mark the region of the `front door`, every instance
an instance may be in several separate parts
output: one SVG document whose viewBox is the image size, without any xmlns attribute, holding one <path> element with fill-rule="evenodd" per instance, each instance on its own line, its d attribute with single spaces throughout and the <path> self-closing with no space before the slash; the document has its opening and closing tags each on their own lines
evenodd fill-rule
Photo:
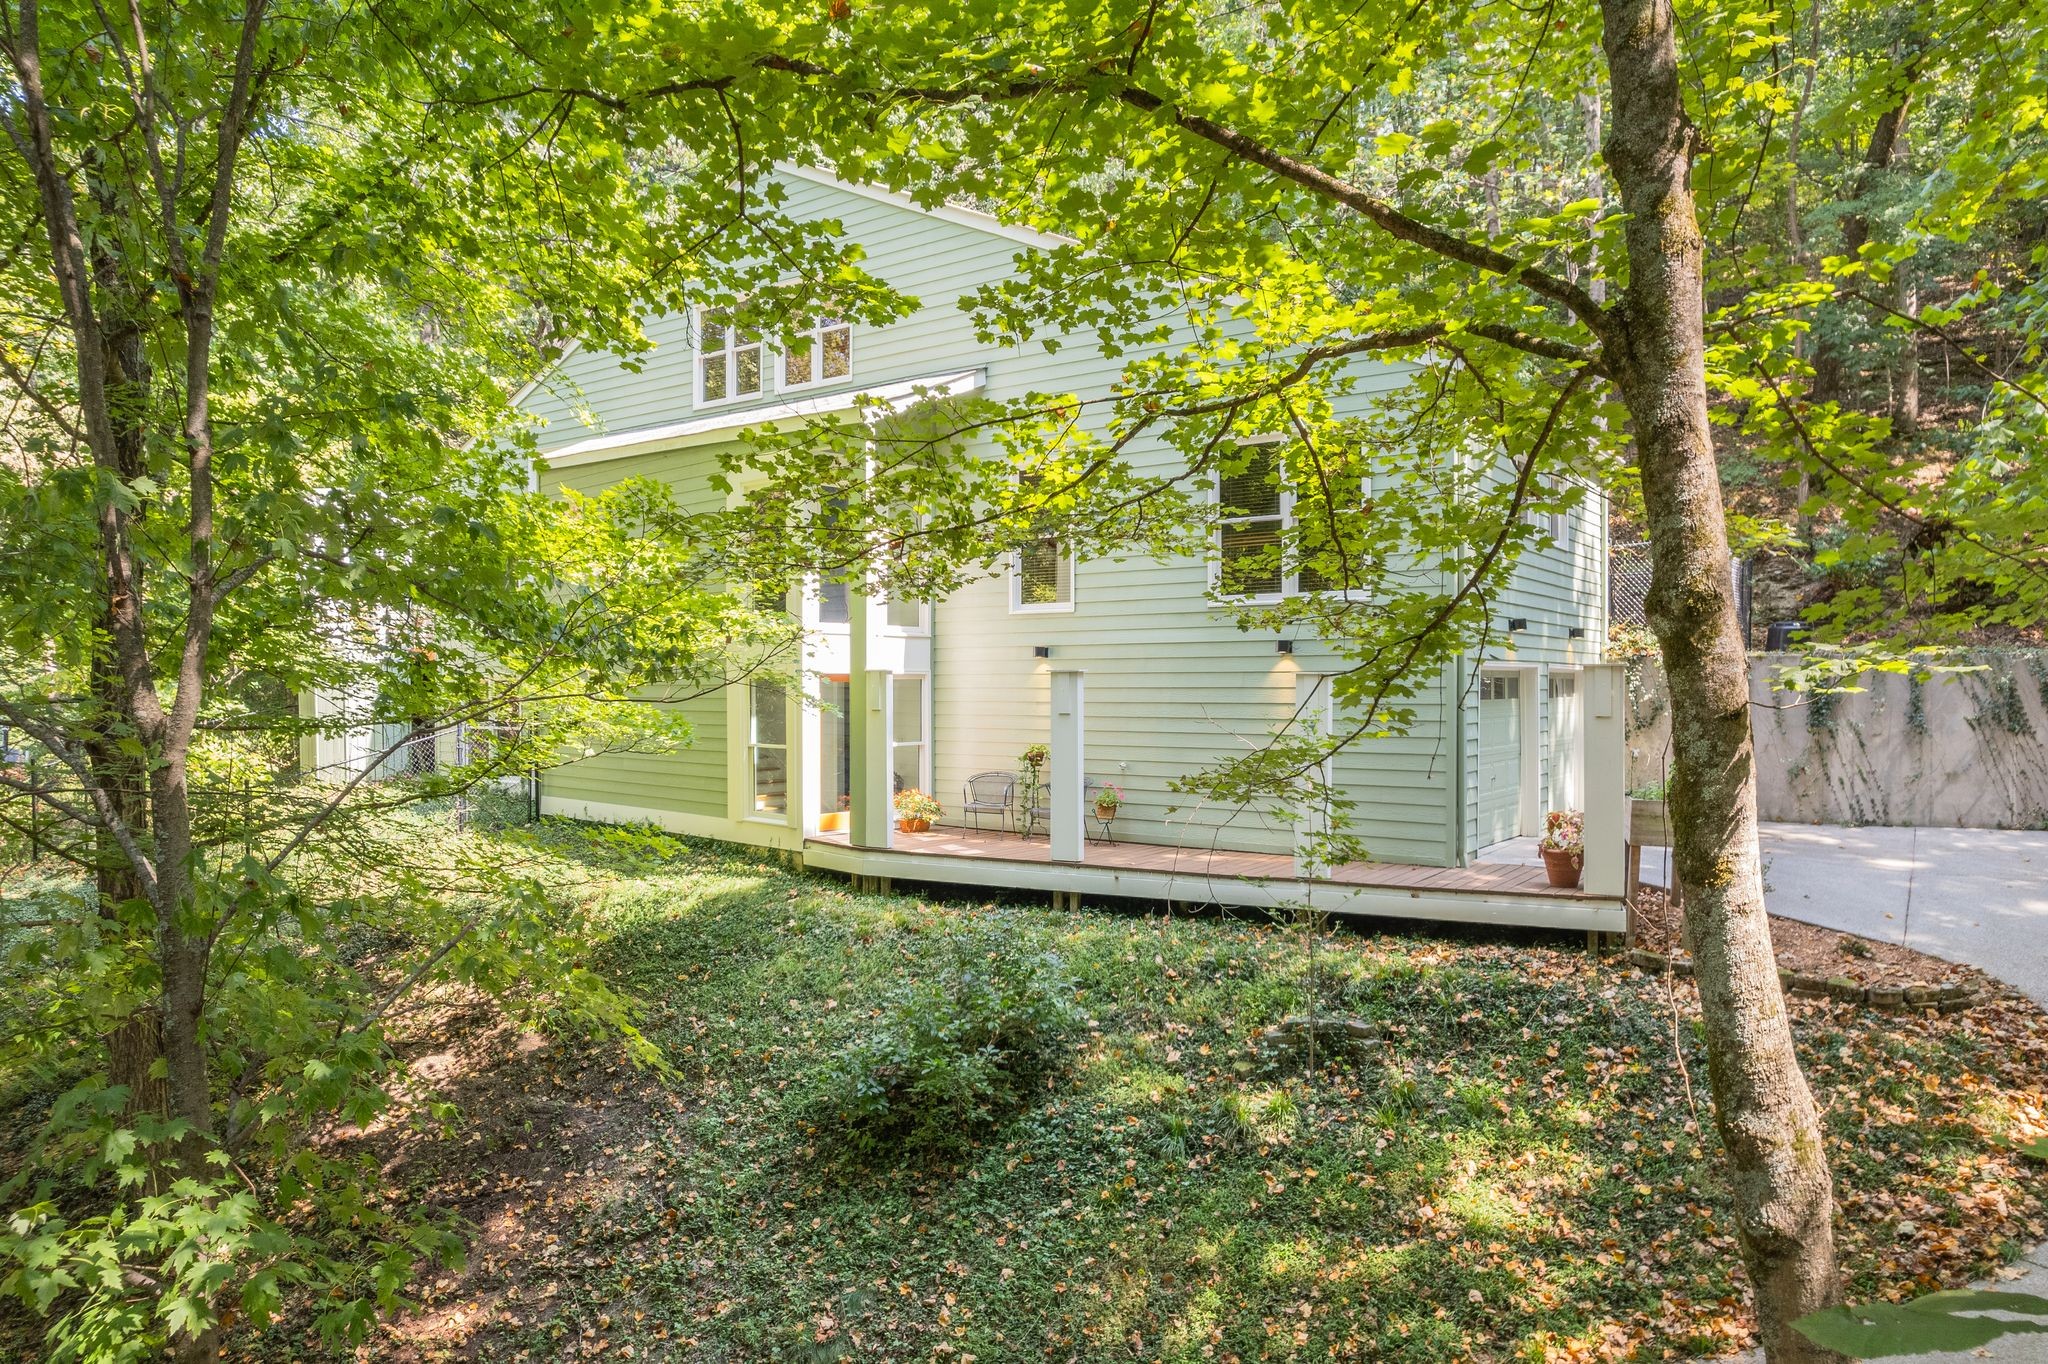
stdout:
<svg viewBox="0 0 2048 1364">
<path fill-rule="evenodd" d="M 1518 836 L 1520 829 L 1522 773 L 1521 678 L 1517 673 L 1483 673 L 1480 680 L 1480 786 L 1478 802 L 1478 845 L 1482 848 Z"/>
</svg>

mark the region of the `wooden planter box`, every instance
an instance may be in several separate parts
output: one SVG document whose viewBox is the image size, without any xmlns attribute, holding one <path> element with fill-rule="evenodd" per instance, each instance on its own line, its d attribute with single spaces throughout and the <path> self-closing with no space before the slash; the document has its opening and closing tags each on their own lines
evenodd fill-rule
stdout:
<svg viewBox="0 0 2048 1364">
<path fill-rule="evenodd" d="M 1666 800 L 1633 799 L 1629 800 L 1629 827 L 1628 842 L 1635 847 L 1671 847 L 1671 832 Z"/>
<path fill-rule="evenodd" d="M 1672 847 L 1672 836 L 1666 800 L 1629 799 L 1629 825 L 1625 893 L 1629 903 L 1627 940 L 1634 945 L 1634 896 L 1641 883 L 1641 858 L 1644 847 Z M 1670 889 L 1674 906 L 1682 902 L 1682 891 L 1674 882 Z"/>
</svg>

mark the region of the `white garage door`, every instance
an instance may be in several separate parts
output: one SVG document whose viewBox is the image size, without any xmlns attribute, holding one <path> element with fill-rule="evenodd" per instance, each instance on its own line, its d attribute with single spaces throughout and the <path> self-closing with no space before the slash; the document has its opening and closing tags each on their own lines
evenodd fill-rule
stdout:
<svg viewBox="0 0 2048 1364">
<path fill-rule="evenodd" d="M 1480 681 L 1480 786 L 1478 802 L 1479 844 L 1481 848 L 1514 837 L 1519 833 L 1522 763 L 1520 677 L 1515 673 L 1483 674 Z"/>
</svg>

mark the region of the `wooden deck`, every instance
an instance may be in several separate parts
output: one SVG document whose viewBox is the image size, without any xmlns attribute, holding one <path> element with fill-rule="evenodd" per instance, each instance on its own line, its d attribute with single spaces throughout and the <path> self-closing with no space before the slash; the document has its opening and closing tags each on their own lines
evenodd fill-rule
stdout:
<svg viewBox="0 0 2048 1364">
<path fill-rule="evenodd" d="M 1080 864 L 1052 863 L 1048 839 L 1004 832 L 939 827 L 924 833 L 895 832 L 890 850 L 854 849 L 845 832 L 824 833 L 805 840 L 806 863 L 851 874 L 966 884 L 1266 907 L 1305 902 L 1328 912 L 1619 931 L 1623 922 L 1620 901 L 1550 887 L 1542 867 L 1505 863 L 1443 868 L 1372 862 L 1349 864 L 1320 879 L 1299 880 L 1287 855 L 1091 840 Z"/>
</svg>

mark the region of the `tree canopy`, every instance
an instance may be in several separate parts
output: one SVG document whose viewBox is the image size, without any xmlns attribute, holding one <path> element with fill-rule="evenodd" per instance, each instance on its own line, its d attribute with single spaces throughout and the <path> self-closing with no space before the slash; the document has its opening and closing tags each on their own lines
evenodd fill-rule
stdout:
<svg viewBox="0 0 2048 1364">
<path fill-rule="evenodd" d="M 1251 434 L 1289 437 L 1267 479 L 1301 490 L 1304 511 L 1270 557 L 1354 590 L 1237 608 L 1245 626 L 1314 628 L 1341 647 L 1347 744 L 1402 727 L 1423 680 L 1499 630 L 1489 605 L 1552 513 L 1609 488 L 1656 547 L 1653 613 L 1681 719 L 1674 803 L 1722 1120 L 1773 1355 L 1804 1351 L 1783 1324 L 1834 1299 L 1826 1177 L 1774 991 L 1756 855 L 1744 668 L 1725 583 L 1730 539 L 1805 563 L 1814 618 L 1843 640 L 1944 639 L 2041 620 L 2042 218 L 2048 47 L 2028 4 L 1588 5 L 1165 5 L 1156 0 L 902 4 L 103 5 L 19 0 L 0 23 L 10 73 L 0 357 L 9 391 L 0 474 L 7 645 L 0 710 L 49 760 L 0 786 L 63 811 L 91 892 L 64 891 L 28 1043 L 53 1054 L 98 1037 L 107 1055 L 54 1127 L 47 1168 L 150 1194 L 145 1216 L 73 1216 L 46 1188 L 9 1242 L 15 1290 L 61 1313 L 55 1340 L 82 1359 L 205 1346 L 229 1297 L 260 1313 L 293 1278 L 337 1285 L 336 1329 L 365 1324 L 343 1255 L 283 1217 L 313 1186 L 300 1137 L 320 1115 L 378 1103 L 382 1001 L 433 976 L 470 980 L 594 1026 L 629 1027 L 624 1005 L 576 974 L 563 928 L 500 870 L 407 879 L 361 899 L 315 893 L 312 870 L 371 846 L 382 802 L 364 783 L 321 794 L 284 779 L 301 736 L 367 718 L 419 733 L 488 720 L 501 740 L 413 797 L 601 746 L 682 741 L 657 701 L 790 665 L 793 627 L 743 586 L 812 571 L 933 597 L 1053 527 L 1086 553 L 1158 552 L 1208 534 L 1212 491 L 1255 470 Z M 752 491 L 731 516 L 685 517 L 652 485 L 562 503 L 531 497 L 514 395 L 569 343 L 637 355 L 650 314 L 710 303 L 751 324 L 823 310 L 880 324 L 917 306 L 864 268 L 857 244 L 790 213 L 771 171 L 786 160 L 1063 236 L 966 301 L 984 337 L 1016 345 L 1092 345 L 1123 364 L 1113 395 L 957 401 L 759 437 L 741 458 Z M 1189 788 L 1298 808 L 1327 744 L 1286 734 Z M 369 1298 L 390 1302 L 426 1233 L 380 1221 L 389 1256 Z M 1400 361 L 1412 381 L 1355 412 L 1360 357 Z M 269 1141 L 266 1184 L 251 1194 L 218 1173 L 250 1141 Z M 392 949 L 352 958 L 337 945 L 403 903 Z M 141 1259 L 166 1274 L 152 1300 L 108 1271 Z M 342 719 L 299 718 L 299 693 L 342 698 Z M 347 1182 L 322 1207 L 331 1228 L 357 1212 Z"/>
</svg>

